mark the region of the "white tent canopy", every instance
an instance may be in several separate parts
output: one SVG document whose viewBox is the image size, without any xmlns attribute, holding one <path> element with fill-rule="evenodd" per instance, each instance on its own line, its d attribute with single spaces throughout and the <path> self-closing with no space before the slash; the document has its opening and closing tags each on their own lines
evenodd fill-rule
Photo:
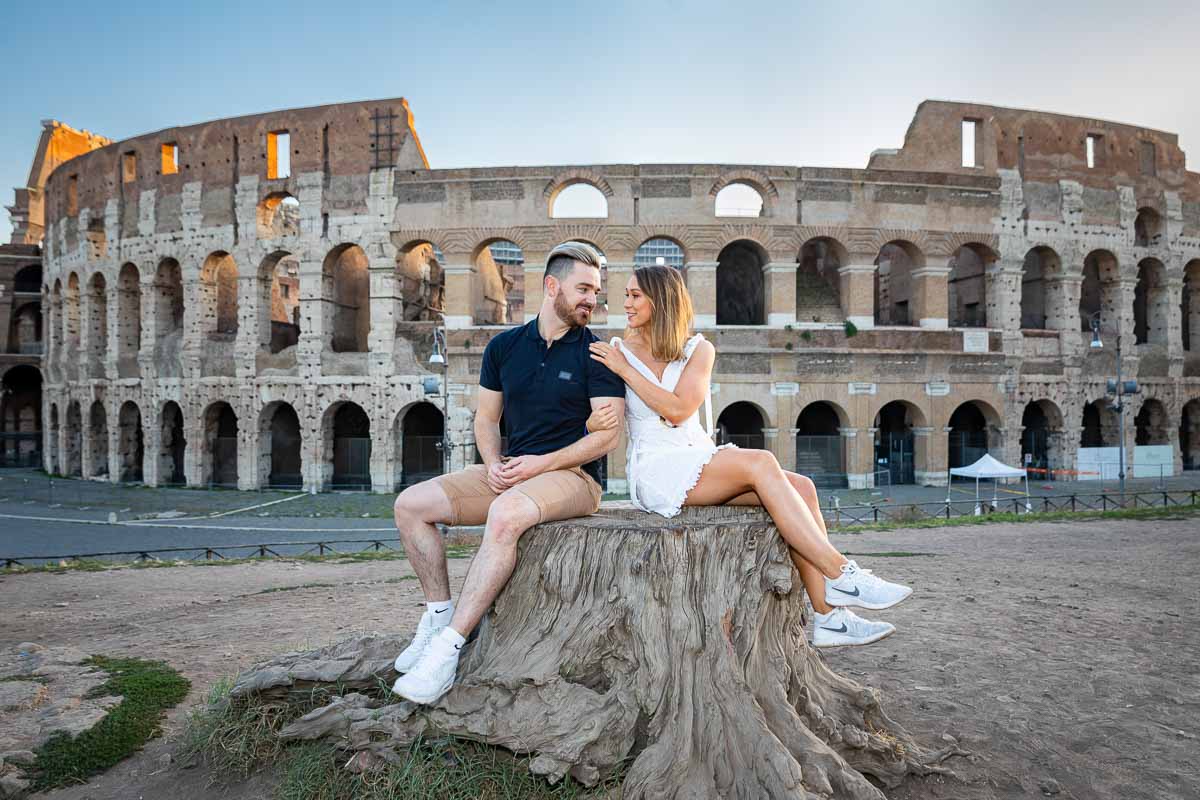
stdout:
<svg viewBox="0 0 1200 800">
<path fill-rule="evenodd" d="M 981 514 L 979 491 L 979 479 L 1024 478 L 1026 499 L 1025 506 L 1027 511 L 1031 510 L 1031 504 L 1029 500 L 1028 474 L 1025 469 L 1011 467 L 997 460 L 990 455 L 985 453 L 982 457 L 969 466 L 953 468 L 949 470 L 950 475 L 975 479 L 976 489 L 976 496 L 975 515 Z M 993 496 L 992 507 L 997 508 L 997 487 L 993 482 Z M 950 499 L 948 490 L 947 502 L 949 506 Z"/>
</svg>

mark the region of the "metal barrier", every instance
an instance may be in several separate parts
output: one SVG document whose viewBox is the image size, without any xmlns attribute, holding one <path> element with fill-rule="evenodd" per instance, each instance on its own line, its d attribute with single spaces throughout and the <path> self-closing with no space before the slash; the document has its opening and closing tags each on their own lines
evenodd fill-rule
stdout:
<svg viewBox="0 0 1200 800">
<path fill-rule="evenodd" d="M 382 539 L 361 539 L 357 540 L 335 540 L 315 542 L 285 542 L 196 547 L 115 551 L 61 555 L 8 557 L 2 559 L 4 567 L 26 566 L 25 562 L 49 562 L 97 560 L 119 556 L 133 556 L 132 562 L 161 561 L 155 554 L 192 553 L 197 554 L 182 560 L 197 561 L 218 561 L 233 558 L 290 558 L 312 555 L 349 555 L 357 553 L 390 551 L 401 552 L 396 546 Z M 287 547 L 307 547 L 299 553 L 280 554 L 277 549 Z M 355 550 L 339 550 L 332 545 L 363 544 L 368 545 Z M 240 555 L 225 555 L 243 550 L 248 552 Z"/>
</svg>

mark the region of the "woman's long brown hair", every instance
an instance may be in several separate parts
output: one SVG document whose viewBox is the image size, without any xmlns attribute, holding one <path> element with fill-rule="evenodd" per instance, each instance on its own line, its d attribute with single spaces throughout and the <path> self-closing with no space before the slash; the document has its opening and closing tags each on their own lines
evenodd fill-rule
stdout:
<svg viewBox="0 0 1200 800">
<path fill-rule="evenodd" d="M 670 362 L 683 358 L 685 345 L 691 332 L 694 316 L 692 301 L 680 271 L 672 267 L 660 265 L 635 268 L 634 274 L 640 290 L 651 303 L 651 312 L 648 339 L 653 358 L 659 361 Z"/>
</svg>

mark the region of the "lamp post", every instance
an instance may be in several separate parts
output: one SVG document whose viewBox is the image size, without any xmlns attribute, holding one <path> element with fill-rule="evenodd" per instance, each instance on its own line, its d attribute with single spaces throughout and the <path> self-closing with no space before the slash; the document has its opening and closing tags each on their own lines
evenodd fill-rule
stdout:
<svg viewBox="0 0 1200 800">
<path fill-rule="evenodd" d="M 1119 471 L 1118 475 L 1121 507 L 1125 506 L 1126 483 L 1125 460 L 1125 447 L 1124 396 L 1131 394 L 1136 394 L 1139 390 L 1136 380 L 1124 381 L 1122 376 L 1121 338 L 1119 332 L 1116 337 L 1116 378 L 1106 380 L 1106 394 L 1115 397 L 1110 408 L 1118 414 L 1119 441 L 1118 445 Z M 1100 312 L 1096 311 L 1090 317 L 1090 325 L 1093 335 L 1090 348 L 1096 350 L 1103 349 L 1103 344 L 1100 337 Z"/>
<path fill-rule="evenodd" d="M 440 444 L 443 458 L 443 474 L 449 473 L 449 447 L 448 426 L 449 422 L 448 407 L 448 351 L 444 326 L 439 325 L 433 329 L 433 350 L 428 363 L 432 366 L 442 368 L 442 381 L 441 392 L 443 403 L 443 429 L 442 440 Z M 426 394 L 432 393 L 428 381 L 425 385 Z"/>
</svg>

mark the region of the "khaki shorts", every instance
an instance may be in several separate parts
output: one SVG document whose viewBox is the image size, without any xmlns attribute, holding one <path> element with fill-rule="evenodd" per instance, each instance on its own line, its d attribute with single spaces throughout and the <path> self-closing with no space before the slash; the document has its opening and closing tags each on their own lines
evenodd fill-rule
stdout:
<svg viewBox="0 0 1200 800">
<path fill-rule="evenodd" d="M 539 522 L 554 521 L 594 514 L 600 507 L 602 490 L 595 480 L 579 467 L 540 474 L 515 486 L 510 491 L 517 491 L 532 500 L 539 510 Z M 461 471 L 440 476 L 434 479 L 446 494 L 452 509 L 449 525 L 479 525 L 485 523 L 491 503 L 499 496 L 487 482 L 487 468 L 482 465 L 472 465 Z"/>
</svg>

